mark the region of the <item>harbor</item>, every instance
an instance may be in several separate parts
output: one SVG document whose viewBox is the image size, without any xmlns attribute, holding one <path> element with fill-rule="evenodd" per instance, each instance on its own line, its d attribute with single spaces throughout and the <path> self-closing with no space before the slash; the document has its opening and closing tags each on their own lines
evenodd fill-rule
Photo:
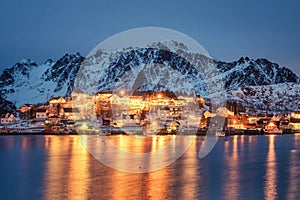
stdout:
<svg viewBox="0 0 300 200">
<path fill-rule="evenodd" d="M 120 134 L 127 135 L 197 135 L 201 136 L 212 135 L 219 137 L 235 135 L 271 135 L 294 134 L 300 132 L 300 111 L 294 111 L 281 113 L 267 112 L 254 113 L 238 112 L 237 109 L 229 106 L 220 106 L 215 108 L 209 107 L 209 103 L 201 97 L 181 96 L 177 97 L 171 94 L 161 92 L 155 93 L 140 93 L 135 95 L 127 96 L 125 90 L 118 93 L 100 93 L 96 95 L 89 95 L 81 93 L 75 93 L 70 97 L 56 97 L 52 98 L 45 104 L 39 105 L 23 104 L 13 113 L 1 114 L 0 129 L 0 135 L 34 135 L 38 134 L 45 135 L 75 135 L 79 134 L 92 135 L 116 135 Z"/>
</svg>

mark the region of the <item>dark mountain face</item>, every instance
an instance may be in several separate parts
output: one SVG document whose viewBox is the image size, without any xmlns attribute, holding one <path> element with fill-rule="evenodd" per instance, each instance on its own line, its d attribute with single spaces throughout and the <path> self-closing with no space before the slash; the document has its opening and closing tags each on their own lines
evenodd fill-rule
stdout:
<svg viewBox="0 0 300 200">
<path fill-rule="evenodd" d="M 52 81 L 57 83 L 57 85 L 55 89 L 54 88 L 54 92 L 57 92 L 63 89 L 64 85 L 67 84 L 67 89 L 66 96 L 70 96 L 71 93 L 73 89 L 73 86 L 74 80 L 82 62 L 84 61 L 84 57 L 83 57 L 78 53 L 77 53 L 73 55 L 71 54 L 66 54 L 55 63 L 51 68 L 47 69 L 45 73 L 43 75 L 45 81 Z"/>
<path fill-rule="evenodd" d="M 23 75 L 23 76 L 28 78 L 30 73 L 30 69 L 38 66 L 37 65 L 37 64 L 28 59 L 29 60 L 22 60 L 21 62 L 17 62 L 13 67 L 5 69 L 1 75 L 0 78 L 0 84 L 2 87 L 14 84 L 14 74 L 18 73 L 19 74 Z"/>
<path fill-rule="evenodd" d="M 6 114 L 7 112 L 15 114 L 16 110 L 16 106 L 12 103 L 4 99 L 0 96 L 0 114 Z"/>
<path fill-rule="evenodd" d="M 3 100 L 2 102 L 7 101 L 1 105 L 0 109 L 5 108 L 5 104 L 10 105 L 8 102 L 13 102 L 18 108 L 21 104 L 28 103 L 45 103 L 53 96 L 70 96 L 73 89 L 73 83 L 80 66 L 84 59 L 79 53 L 74 54 L 67 54 L 54 63 L 50 58 L 43 65 L 38 65 L 30 60 L 23 59 L 22 61 L 17 63 L 12 67 L 4 70 L 0 77 L 0 95 Z"/>
<path fill-rule="evenodd" d="M 229 95 L 234 95 L 233 91 L 246 87 L 259 86 L 264 86 L 277 84 L 298 83 L 299 77 L 289 69 L 278 65 L 265 59 L 250 59 L 246 57 L 233 62 L 227 62 L 217 61 L 199 54 L 189 53 L 183 57 L 179 54 L 164 50 L 153 48 L 146 48 L 142 49 L 132 49 L 125 52 L 114 55 L 110 57 L 110 63 L 102 61 L 103 57 L 109 54 L 104 51 L 98 51 L 94 56 L 86 59 L 78 53 L 74 54 L 67 54 L 55 62 L 50 59 L 40 66 L 30 60 L 23 60 L 17 63 L 12 67 L 4 70 L 0 77 L 0 93 L 1 101 L 0 108 L 7 108 L 14 109 L 14 105 L 19 106 L 25 103 L 42 103 L 54 96 L 69 96 L 73 90 L 75 78 L 80 75 L 79 70 L 83 73 L 82 66 L 87 67 L 95 65 L 100 66 L 105 66 L 106 68 L 98 77 L 97 83 L 98 89 L 107 90 L 111 89 L 127 71 L 142 70 L 136 66 L 151 63 L 168 66 L 173 70 L 178 72 L 187 79 L 197 93 L 205 95 L 205 85 L 202 79 L 210 79 L 213 83 L 215 75 L 221 75 L 224 87 Z M 171 91 L 176 90 L 185 91 L 184 86 L 180 87 L 171 73 L 167 72 L 169 69 L 158 68 L 158 73 L 167 74 L 165 78 L 166 82 L 162 85 Z M 149 69 L 144 69 L 143 74 L 140 72 L 136 73 L 140 77 L 149 78 L 149 73 L 151 73 L 151 64 Z M 154 83 L 150 81 L 140 88 L 148 89 L 147 84 L 161 85 L 158 83 Z M 197 66 L 192 65 L 188 60 L 184 59 L 185 56 L 189 57 Z M 91 77 L 83 77 L 82 80 L 87 80 Z M 213 66 L 208 68 L 204 66 Z"/>
<path fill-rule="evenodd" d="M 200 72 L 201 67 L 195 68 L 188 60 L 183 57 L 172 52 L 160 49 L 152 48 L 142 48 L 130 51 L 125 53 L 121 56 L 107 68 L 100 78 L 98 88 L 100 92 L 106 91 L 110 91 L 114 90 L 115 85 L 128 71 L 132 71 L 137 70 L 138 66 L 143 65 L 156 64 L 156 66 L 162 65 L 166 65 L 170 68 L 166 68 L 177 72 L 181 75 L 185 77 L 192 86 L 194 90 L 197 90 L 197 83 L 204 79 L 201 70 Z M 162 67 L 157 67 L 157 69 L 162 69 Z M 153 67 L 153 65 L 149 67 Z M 142 69 L 145 70 L 145 68 Z M 146 77 L 143 78 L 146 79 Z"/>
<path fill-rule="evenodd" d="M 275 63 L 273 63 L 265 59 L 257 59 L 255 60 L 247 58 L 241 58 L 237 61 L 229 63 L 221 62 L 216 62 L 218 68 L 223 75 L 223 79 L 225 83 L 225 88 L 228 90 L 234 90 L 242 87 L 251 86 L 258 86 L 275 84 L 284 83 L 297 83 L 299 79 L 296 74 L 289 69 L 284 67 L 282 67 Z"/>
</svg>

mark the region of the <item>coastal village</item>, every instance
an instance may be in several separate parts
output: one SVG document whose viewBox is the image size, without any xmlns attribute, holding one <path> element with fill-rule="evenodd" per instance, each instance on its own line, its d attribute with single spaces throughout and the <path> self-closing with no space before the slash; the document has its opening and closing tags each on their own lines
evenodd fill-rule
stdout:
<svg viewBox="0 0 300 200">
<path fill-rule="evenodd" d="M 0 134 L 102 134 L 106 135 L 115 134 L 136 134 L 140 135 L 147 134 L 188 134 L 205 135 L 210 132 L 207 132 L 215 127 L 214 123 L 218 117 L 224 119 L 216 132 L 216 136 L 222 136 L 234 134 L 277 134 L 294 133 L 300 131 L 300 112 L 295 111 L 276 115 L 268 112 L 255 114 L 255 115 L 244 112 L 240 112 L 235 108 L 219 107 L 212 111 L 209 105 L 202 97 L 176 96 L 163 92 L 156 93 L 152 92 L 127 95 L 125 90 L 122 90 L 117 93 L 106 92 L 95 95 L 88 95 L 81 92 L 73 92 L 72 97 L 53 97 L 45 104 L 31 105 L 33 104 L 23 104 L 17 109 L 15 113 L 5 113 L 1 115 L 0 130 Z"/>
</svg>

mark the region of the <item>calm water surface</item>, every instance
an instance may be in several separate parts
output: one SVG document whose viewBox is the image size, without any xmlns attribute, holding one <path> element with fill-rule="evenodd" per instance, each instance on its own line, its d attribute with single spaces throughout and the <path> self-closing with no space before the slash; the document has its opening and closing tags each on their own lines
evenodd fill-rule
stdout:
<svg viewBox="0 0 300 200">
<path fill-rule="evenodd" d="M 197 155 L 203 141 L 204 137 L 195 137 L 193 143 L 183 156 L 164 169 L 149 173 L 136 174 L 117 171 L 102 164 L 86 151 L 79 136 L 0 136 L 0 185 L 1 199 L 106 199 L 245 199 L 300 199 L 300 135 L 284 135 L 282 136 L 237 136 L 221 138 L 206 158 L 199 159 Z M 148 146 L 153 146 L 153 142 L 149 140 L 141 144 L 129 143 L 123 143 L 121 147 L 133 151 L 143 151 Z M 156 145 L 168 142 L 168 136 L 158 136 Z M 111 136 L 112 141 L 118 143 L 123 136 Z M 131 161 L 125 158 L 121 162 L 125 163 Z"/>
</svg>

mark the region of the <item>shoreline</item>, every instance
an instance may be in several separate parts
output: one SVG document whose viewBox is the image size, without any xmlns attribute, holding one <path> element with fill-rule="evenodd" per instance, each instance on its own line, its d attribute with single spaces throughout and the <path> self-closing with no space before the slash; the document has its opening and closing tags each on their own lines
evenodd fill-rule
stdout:
<svg viewBox="0 0 300 200">
<path fill-rule="evenodd" d="M 10 133 L 0 133 L 0 137 L 3 136 L 22 136 L 39 135 L 43 136 L 44 135 L 63 136 L 74 135 L 93 135 L 106 136 L 125 135 L 129 136 L 131 135 L 135 135 L 144 136 L 141 134 L 127 134 L 123 131 L 114 131 L 116 132 L 112 132 L 109 134 L 100 134 L 95 132 L 85 133 L 65 133 L 45 132 L 28 132 L 14 133 L 16 132 Z M 296 131 L 288 130 L 284 130 L 282 134 L 265 134 L 264 132 L 257 130 L 235 130 L 233 131 L 224 131 L 225 135 L 219 137 L 225 137 L 229 136 L 242 135 L 249 136 L 254 135 L 252 136 L 259 135 L 266 135 L 264 136 L 273 135 L 291 135 L 299 133 L 300 135 L 300 132 Z M 198 131 L 197 134 L 187 134 L 185 135 L 203 136 L 207 136 L 206 132 L 202 131 Z M 152 135 L 165 136 L 176 135 L 178 134 L 166 133 L 158 133 Z"/>
</svg>

